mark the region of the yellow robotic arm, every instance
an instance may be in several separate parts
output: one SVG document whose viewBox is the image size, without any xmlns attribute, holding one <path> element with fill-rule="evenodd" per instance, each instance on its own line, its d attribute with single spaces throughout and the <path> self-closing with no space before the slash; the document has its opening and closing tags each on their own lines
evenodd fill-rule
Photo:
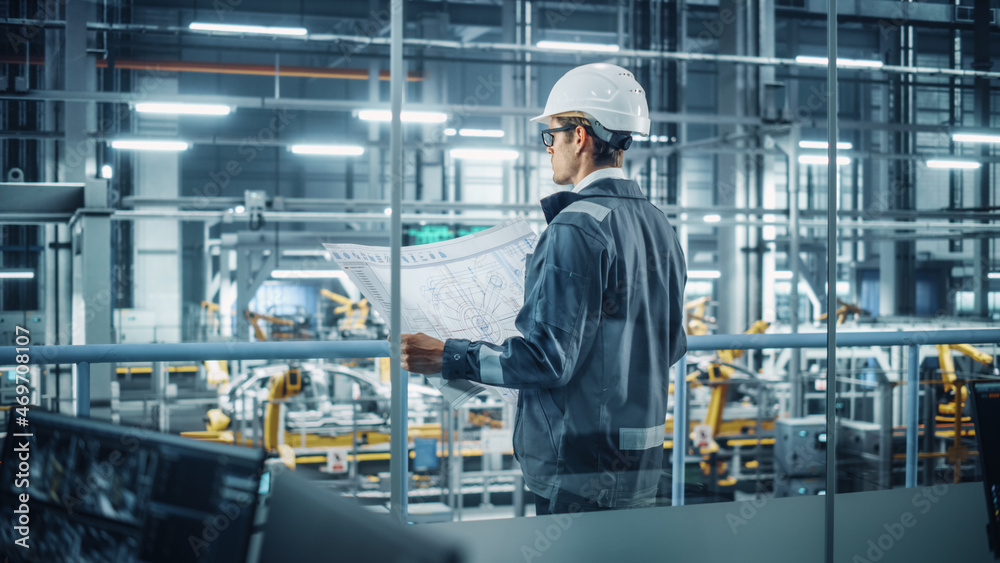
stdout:
<svg viewBox="0 0 1000 563">
<path fill-rule="evenodd" d="M 706 316 L 706 310 L 707 306 L 710 301 L 709 297 L 705 296 L 686 303 L 685 308 L 687 312 L 687 324 L 686 326 L 688 335 L 703 335 L 708 333 L 708 324 L 715 324 L 715 319 Z"/>
<path fill-rule="evenodd" d="M 717 449 L 718 445 L 714 443 L 715 436 L 717 436 L 722 423 L 722 416 L 729 385 L 723 383 L 731 377 L 735 370 L 727 364 L 731 364 L 744 354 L 744 350 L 718 350 L 718 362 L 709 364 L 709 378 L 710 382 L 723 384 L 713 385 L 704 424 L 710 426 L 713 442 L 709 449 Z M 762 334 L 769 328 L 769 323 L 758 319 L 744 334 Z"/>
<path fill-rule="evenodd" d="M 856 317 L 862 315 L 869 315 L 871 313 L 852 304 L 844 302 L 838 298 L 837 302 L 840 306 L 836 311 L 837 319 L 837 324 L 839 325 L 844 323 L 848 314 L 854 314 Z M 828 313 L 823 313 L 818 318 L 820 321 L 828 319 Z"/>
<path fill-rule="evenodd" d="M 229 382 L 228 369 L 228 363 L 224 360 L 208 360 L 204 362 L 207 375 L 207 383 L 211 386 L 222 388 L 222 386 Z"/>
<path fill-rule="evenodd" d="M 295 455 L 291 447 L 279 441 L 281 420 L 280 411 L 283 405 L 275 400 L 286 399 L 292 397 L 300 393 L 302 388 L 302 376 L 299 367 L 291 367 L 288 371 L 271 377 L 269 384 L 268 402 L 265 408 L 264 427 L 264 445 L 267 450 L 277 452 L 284 464 L 292 469 L 295 469 Z"/>
<path fill-rule="evenodd" d="M 256 313 L 246 309 L 243 313 L 253 327 L 257 341 L 265 341 L 268 339 L 266 334 L 257 322 L 263 320 L 275 324 L 285 326 L 294 326 L 295 322 L 291 320 L 264 314 Z"/>
<path fill-rule="evenodd" d="M 267 450 L 277 452 L 282 462 L 291 469 L 295 469 L 295 454 L 291 447 L 280 440 L 282 399 L 290 398 L 300 393 L 302 388 L 302 379 L 301 370 L 297 367 L 291 367 L 288 371 L 274 375 L 269 379 L 268 401 L 265 408 L 264 425 L 264 446 Z M 206 432 L 183 432 L 182 436 L 203 440 L 225 443 L 233 443 L 233 433 L 226 430 L 231 421 L 220 409 L 212 409 L 207 412 Z M 241 442 L 245 441 L 244 437 L 238 436 Z M 248 440 L 245 445 L 252 445 Z"/>
<path fill-rule="evenodd" d="M 326 289 L 320 289 L 320 294 L 325 297 L 334 301 L 341 306 L 334 308 L 334 313 L 345 315 L 345 318 L 341 320 L 339 328 L 343 330 L 360 329 L 364 329 L 370 308 L 366 298 L 358 302 L 355 302 L 348 298 Z"/>
<path fill-rule="evenodd" d="M 280 415 L 281 403 L 275 401 L 292 397 L 300 393 L 302 386 L 302 378 L 300 368 L 292 367 L 286 372 L 272 376 L 269 383 L 268 402 L 265 409 L 264 428 L 264 447 L 269 450 L 276 450 L 279 443 Z"/>
<path fill-rule="evenodd" d="M 330 291 L 326 289 L 320 289 L 320 294 L 344 306 L 350 306 L 353 302 L 348 298 L 340 295 L 334 292 Z M 341 308 L 338 308 L 337 312 L 343 312 L 339 310 Z"/>
<path fill-rule="evenodd" d="M 201 302 L 201 306 L 205 313 L 205 317 L 204 321 L 207 325 L 210 331 L 214 334 L 218 334 L 220 327 L 220 305 L 204 300 Z"/>
<path fill-rule="evenodd" d="M 968 344 L 957 344 L 953 345 L 937 345 L 940 369 L 945 393 L 953 393 L 955 397 L 951 403 L 939 405 L 939 414 L 954 416 L 963 409 L 967 398 L 967 389 L 964 385 L 957 391 L 955 383 L 957 378 L 952 354 L 952 350 L 960 352 L 980 363 L 986 365 L 992 365 L 994 360 L 992 356 L 983 352 Z"/>
</svg>

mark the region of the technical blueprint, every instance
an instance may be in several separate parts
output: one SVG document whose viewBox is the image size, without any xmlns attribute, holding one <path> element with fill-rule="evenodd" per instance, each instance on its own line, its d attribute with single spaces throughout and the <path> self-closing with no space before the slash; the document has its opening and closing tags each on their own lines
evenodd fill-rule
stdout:
<svg viewBox="0 0 1000 563">
<path fill-rule="evenodd" d="M 403 333 L 422 332 L 439 339 L 462 338 L 500 344 L 510 337 L 520 335 L 515 326 L 515 319 L 523 304 L 526 257 L 534 250 L 537 237 L 525 220 L 517 219 L 467 236 L 431 244 L 403 247 L 401 254 L 401 317 Z M 323 244 L 326 249 L 376 310 L 385 319 L 390 319 L 391 248 L 349 244 Z M 468 381 L 449 381 L 431 376 L 430 380 L 456 408 L 464 402 L 487 387 Z M 488 387 L 507 401 L 516 401 L 516 390 Z"/>
</svg>

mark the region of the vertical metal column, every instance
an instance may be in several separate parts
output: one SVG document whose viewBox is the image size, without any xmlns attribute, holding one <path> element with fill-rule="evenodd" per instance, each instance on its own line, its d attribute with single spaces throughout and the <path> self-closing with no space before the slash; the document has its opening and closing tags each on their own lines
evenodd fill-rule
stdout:
<svg viewBox="0 0 1000 563">
<path fill-rule="evenodd" d="M 792 272 L 789 297 L 790 309 L 790 329 L 793 334 L 799 332 L 799 281 L 801 277 L 800 245 L 799 184 L 798 152 L 801 130 L 799 124 L 793 124 L 789 133 L 787 170 L 788 168 L 789 212 L 789 237 L 788 266 Z M 794 418 L 804 417 L 804 387 L 800 373 L 801 359 L 801 349 L 792 348 L 789 371 L 790 391 L 790 415 Z"/>
<path fill-rule="evenodd" d="M 80 362 L 76 364 L 76 376 L 75 380 L 76 386 L 74 393 L 76 397 L 76 416 L 83 418 L 90 418 L 90 366 L 89 362 Z"/>
<path fill-rule="evenodd" d="M 906 468 L 905 487 L 910 488 L 916 487 L 916 475 L 918 462 L 917 455 L 918 411 L 919 377 L 919 345 L 911 345 L 909 349 L 907 391 L 907 411 L 906 446 Z"/>
<path fill-rule="evenodd" d="M 60 150 L 59 181 L 85 182 L 84 199 L 85 211 L 78 211 L 71 223 L 73 246 L 71 256 L 72 267 L 65 274 L 71 281 L 71 344 L 105 344 L 113 342 L 112 327 L 112 298 L 114 294 L 109 282 L 112 277 L 110 246 L 111 235 L 110 212 L 107 208 L 107 181 L 98 180 L 94 141 L 88 133 L 97 129 L 96 102 L 65 102 L 61 114 L 64 145 Z M 87 22 L 92 21 L 96 13 L 94 2 L 67 2 L 65 8 L 66 21 L 62 56 L 64 60 L 64 89 L 86 93 L 96 90 L 95 56 L 92 32 L 87 30 Z M 85 411 L 87 415 L 110 420 L 111 378 L 110 366 L 102 364 L 92 367 L 88 365 L 85 369 L 88 387 Z"/>
<path fill-rule="evenodd" d="M 501 60 L 508 62 L 501 67 L 500 104 L 504 107 L 516 106 L 517 102 L 516 89 L 516 69 L 518 65 L 513 64 L 518 56 L 516 52 L 501 54 Z M 506 204 L 517 202 L 517 184 L 519 168 L 523 165 L 524 156 L 515 160 L 503 162 L 501 178 L 502 184 L 502 202 Z M 519 0 L 503 0 L 501 16 L 501 35 L 505 43 L 517 44 L 518 10 Z M 501 128 L 508 133 L 503 140 L 503 144 L 516 151 L 522 139 L 518 133 L 528 125 L 523 118 L 516 118 L 512 116 L 501 117 Z"/>
<path fill-rule="evenodd" d="M 521 181 L 522 189 L 516 200 L 519 203 L 526 203 L 532 200 L 534 175 L 533 173 L 537 166 L 537 155 L 529 151 L 525 156 L 521 172 Z M 534 107 L 532 75 L 533 68 L 531 63 L 532 55 L 530 51 L 523 51 L 521 55 L 523 62 L 523 100 L 524 107 Z M 519 45 L 533 45 L 532 30 L 532 8 L 530 0 L 522 0 L 520 6 L 522 34 L 519 39 Z M 532 138 L 537 129 L 526 123 L 522 129 L 525 133 L 523 139 L 527 140 Z"/>
<path fill-rule="evenodd" d="M 989 304 L 988 277 L 991 260 L 991 238 L 976 238 L 973 243 L 974 268 L 973 272 L 974 314 L 981 318 L 989 318 Z M 991 58 L 991 46 L 995 40 L 990 27 L 991 0 L 974 0 L 974 61 L 971 68 L 980 71 L 990 71 L 993 65 Z M 977 77 L 974 81 L 974 108 L 976 126 L 986 129 L 991 127 L 991 88 L 989 78 Z M 989 209 L 993 203 L 991 199 L 991 163 L 984 163 L 977 171 L 979 189 L 974 197 L 975 205 L 983 209 Z M 993 147 L 988 143 L 983 143 L 979 149 L 979 155 L 989 159 Z"/>
<path fill-rule="evenodd" d="M 72 238 L 71 269 L 65 273 L 71 281 L 71 344 L 105 344 L 113 342 L 112 325 L 112 306 L 114 291 L 110 283 L 112 272 L 110 245 L 111 235 L 110 212 L 107 208 L 108 197 L 107 180 L 98 180 L 94 141 L 88 133 L 97 129 L 96 102 L 65 102 L 61 113 L 64 138 L 58 175 L 60 181 L 85 182 L 84 211 L 78 211 L 71 222 Z M 87 22 L 94 20 L 95 4 L 87 2 L 70 2 L 65 5 L 64 89 L 89 93 L 96 90 L 96 74 L 93 70 L 96 59 L 93 49 L 93 34 L 87 30 Z M 111 419 L 111 372 L 108 364 L 99 364 L 91 369 L 88 363 L 86 368 L 87 396 L 85 410 L 88 416 L 103 419 Z"/>
<path fill-rule="evenodd" d="M 715 225 L 719 269 L 725 273 L 718 281 L 719 294 L 729 297 L 725 307 L 717 308 L 717 326 L 720 333 L 737 334 L 745 330 L 748 323 L 747 310 L 748 299 L 745 284 L 747 277 L 747 256 L 743 250 L 747 246 L 746 227 L 720 222 Z M 748 179 L 745 173 L 745 157 L 738 153 L 715 155 L 717 170 L 714 204 L 723 207 L 745 207 L 747 203 Z M 741 117 L 745 114 L 745 102 L 743 95 L 747 87 L 745 68 L 734 63 L 717 62 L 717 105 L 719 113 Z M 745 11 L 740 7 L 746 4 L 733 0 L 720 0 L 720 10 L 734 14 L 734 21 L 727 25 L 720 26 L 721 32 L 718 38 L 718 52 L 730 55 L 745 55 Z M 719 124 L 717 128 L 718 136 L 739 135 L 746 131 L 742 125 Z M 735 141 L 741 146 L 745 141 Z"/>
<path fill-rule="evenodd" d="M 454 474 L 455 462 L 455 412 L 447 401 L 443 399 L 443 411 L 445 415 L 443 418 L 445 431 L 447 432 L 447 447 L 448 457 L 446 462 L 441 465 L 446 468 L 448 496 L 448 505 L 454 512 L 456 509 L 456 494 Z"/>
<path fill-rule="evenodd" d="M 382 159 L 382 151 L 379 147 L 381 124 L 377 122 L 370 122 L 368 126 L 368 142 L 373 146 L 367 152 L 368 156 L 367 171 L 368 180 L 367 185 L 367 191 L 355 196 L 361 199 L 374 199 L 378 200 L 386 198 L 381 186 Z M 368 98 L 370 102 L 377 105 L 382 102 L 380 94 L 380 61 L 373 57 L 369 62 Z M 369 0 L 369 8 L 372 14 L 381 9 L 381 3 L 376 0 Z"/>
<path fill-rule="evenodd" d="M 63 54 L 64 89 L 77 92 L 94 92 L 97 86 L 94 69 L 96 61 L 91 32 L 87 30 L 87 23 L 96 19 L 95 2 L 67 2 L 65 6 L 65 20 Z M 80 182 L 97 177 L 97 170 L 94 141 L 88 137 L 88 132 L 97 129 L 96 102 L 66 101 L 62 113 L 62 124 L 65 144 L 61 151 L 60 165 L 57 175 L 59 181 Z M 100 203 L 100 207 L 106 207 L 105 201 Z M 50 35 L 48 29 L 44 35 Z"/>
<path fill-rule="evenodd" d="M 462 445 L 464 441 L 462 430 L 462 421 L 468 419 L 467 415 L 463 415 L 468 410 L 464 410 L 459 409 L 455 410 L 453 419 L 455 422 L 454 428 L 456 436 L 455 441 L 456 446 L 455 451 L 455 463 L 452 467 L 453 473 L 453 481 L 457 496 L 455 517 L 457 521 L 462 521 L 462 514 L 464 506 L 464 500 L 465 496 L 462 483 L 464 470 L 464 456 L 462 450 Z"/>
<path fill-rule="evenodd" d="M 672 461 L 672 506 L 680 506 L 684 504 L 685 465 L 686 442 L 688 426 L 687 397 L 686 370 L 686 355 L 679 360 L 675 366 L 674 397 L 674 415 Z"/>
<path fill-rule="evenodd" d="M 878 485 L 880 489 L 892 489 L 892 482 L 891 467 L 892 463 L 893 409 L 893 386 L 884 373 L 878 373 L 878 386 L 875 400 L 879 406 L 876 421 L 879 425 Z"/>
<path fill-rule="evenodd" d="M 390 332 L 393 336 L 391 343 L 391 421 L 390 464 L 391 486 L 390 506 L 392 514 L 403 523 L 407 522 L 408 466 L 407 388 L 408 374 L 400 369 L 400 354 L 401 314 L 400 310 L 401 292 L 401 202 L 404 185 L 403 178 L 401 109 L 402 105 L 404 79 L 403 52 L 403 0 L 390 1 L 391 15 L 390 91 L 392 115 L 390 137 L 391 236 L 392 240 L 391 263 L 391 309 Z"/>
<path fill-rule="evenodd" d="M 72 305 L 70 314 L 72 319 L 71 344 L 108 344 L 114 342 L 112 327 L 112 306 L 113 288 L 109 282 L 112 277 L 112 269 L 110 248 L 111 234 L 110 209 L 87 209 L 78 211 L 71 221 L 70 226 L 72 237 L 71 267 Z M 111 389 L 112 375 L 110 365 L 102 363 L 88 368 L 88 414 L 96 419 L 111 420 Z M 85 200 L 89 200 L 88 205 L 101 205 L 100 201 L 106 198 L 106 180 L 91 180 L 86 183 Z"/>
<path fill-rule="evenodd" d="M 156 428 L 161 432 L 168 432 L 168 425 L 166 413 L 167 405 L 168 367 L 160 362 L 153 362 L 151 376 L 151 381 L 156 398 Z"/>
<path fill-rule="evenodd" d="M 825 527 L 825 559 L 827 563 L 834 563 L 834 501 L 836 493 L 836 432 L 837 428 L 836 413 L 836 330 L 835 313 L 836 309 L 837 239 L 838 168 L 837 159 L 838 121 L 838 85 L 837 62 L 838 45 L 837 22 L 837 0 L 828 0 L 827 22 L 828 40 L 828 92 L 829 98 L 827 106 L 828 136 L 828 216 L 827 307 L 829 314 L 827 325 L 827 450 L 826 454 L 827 464 L 825 506 L 826 510 Z"/>
</svg>

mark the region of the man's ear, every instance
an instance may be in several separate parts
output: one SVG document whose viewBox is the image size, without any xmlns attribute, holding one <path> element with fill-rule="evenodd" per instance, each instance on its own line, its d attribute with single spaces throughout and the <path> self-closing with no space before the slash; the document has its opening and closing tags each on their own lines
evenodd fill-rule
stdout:
<svg viewBox="0 0 1000 563">
<path fill-rule="evenodd" d="M 576 154 L 582 154 L 587 144 L 588 136 L 586 130 L 583 126 L 577 126 L 574 132 L 575 134 L 574 140 L 575 142 L 575 150 Z"/>
</svg>

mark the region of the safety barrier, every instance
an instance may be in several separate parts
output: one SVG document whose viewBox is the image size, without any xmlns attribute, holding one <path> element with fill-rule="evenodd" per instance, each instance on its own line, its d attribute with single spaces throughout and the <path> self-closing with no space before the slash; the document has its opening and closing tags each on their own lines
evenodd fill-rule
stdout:
<svg viewBox="0 0 1000 563">
<path fill-rule="evenodd" d="M 30 364 L 74 364 L 76 368 L 75 394 L 78 416 L 89 416 L 90 398 L 90 365 L 99 363 L 225 360 L 291 360 L 386 357 L 391 353 L 387 341 L 337 341 L 323 342 L 205 343 L 32 346 L 27 358 Z M 916 487 L 919 377 L 919 347 L 923 345 L 1000 343 L 1000 329 L 961 329 L 955 330 L 863 332 L 841 332 L 837 334 L 837 347 L 905 346 L 909 348 L 907 402 L 906 465 L 906 487 Z M 792 348 L 826 348 L 827 333 L 794 334 L 714 335 L 688 337 L 688 351 L 739 350 L 754 350 Z M 675 381 L 674 444 L 684 444 L 689 423 L 687 405 L 686 356 L 675 365 Z M 684 448 L 673 447 L 673 505 L 684 504 Z M 16 356 L 20 353 L 24 357 L 23 348 L 0 347 L 0 366 L 17 366 Z M 392 414 L 392 420 L 407 420 L 404 400 L 402 412 Z M 402 444 L 391 444 L 391 451 L 406 451 Z M 394 512 L 405 514 L 405 505 L 393 508 Z M 399 482 L 400 475 L 391 475 L 393 482 Z"/>
</svg>

